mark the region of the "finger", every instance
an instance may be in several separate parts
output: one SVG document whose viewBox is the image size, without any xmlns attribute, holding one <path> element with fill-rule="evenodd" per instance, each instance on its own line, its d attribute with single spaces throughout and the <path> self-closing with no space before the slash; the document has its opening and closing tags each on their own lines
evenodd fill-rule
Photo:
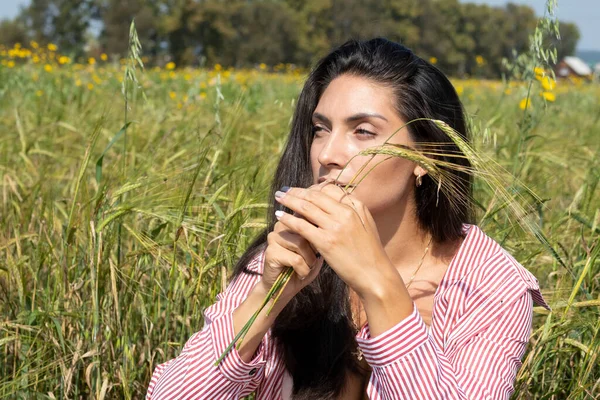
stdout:
<svg viewBox="0 0 600 400">
<path fill-rule="evenodd" d="M 273 233 L 289 232 L 290 233 L 295 235 L 299 237 L 301 237 L 302 236 L 298 235 L 291 230 L 285 225 L 282 223 L 278 221 L 279 222 L 276 222 L 274 226 Z M 320 254 L 310 242 L 306 241 L 312 250 L 316 255 L 317 257 L 321 255 Z M 299 218 L 303 219 L 305 218 L 301 216 L 294 213 L 293 215 Z M 273 238 L 275 237 L 274 235 Z"/>
<path fill-rule="evenodd" d="M 351 196 L 342 190 L 342 189 L 335 185 L 326 185 L 319 190 L 309 189 L 292 188 L 288 192 L 292 195 L 313 204 L 330 216 L 338 216 L 342 209 L 350 204 L 345 197 Z"/>
<path fill-rule="evenodd" d="M 282 248 L 283 250 L 278 258 L 278 263 L 283 267 L 293 267 L 294 271 L 298 276 L 300 280 L 304 280 L 311 272 L 311 269 L 302 256 L 296 253 Z"/>
<path fill-rule="evenodd" d="M 320 229 L 307 221 L 280 210 L 275 212 L 276 218 L 290 230 L 293 232 L 298 234 L 308 241 L 314 248 L 318 250 L 319 246 L 323 239 Z"/>
<path fill-rule="evenodd" d="M 276 195 L 276 199 L 279 203 L 305 218 L 305 219 L 318 226 L 326 226 L 331 224 L 331 217 L 313 202 L 314 195 L 308 194 L 309 192 L 315 194 L 320 192 L 307 189 L 291 188 L 287 193 L 277 191 Z"/>
<path fill-rule="evenodd" d="M 334 184 L 334 180 L 330 178 L 327 178 L 327 179 L 320 183 L 315 185 L 313 185 L 309 188 L 312 188 L 316 190 L 320 190 L 324 187 L 330 184 Z"/>
<path fill-rule="evenodd" d="M 342 208 L 338 208 L 338 213 L 341 213 L 345 211 L 352 211 L 359 219 L 364 229 L 367 229 L 367 223 L 374 225 L 374 222 L 368 211 L 362 202 L 348 192 L 345 192 L 342 188 L 332 185 L 322 189 L 320 193 L 323 195 L 330 196 L 334 199 L 338 200 L 340 204 L 344 204 L 346 207 Z"/>
<path fill-rule="evenodd" d="M 274 240 L 277 244 L 286 249 L 301 255 L 309 267 L 313 266 L 317 260 L 316 253 L 306 239 L 303 238 L 297 234 L 289 231 L 284 231 L 275 236 Z"/>
</svg>

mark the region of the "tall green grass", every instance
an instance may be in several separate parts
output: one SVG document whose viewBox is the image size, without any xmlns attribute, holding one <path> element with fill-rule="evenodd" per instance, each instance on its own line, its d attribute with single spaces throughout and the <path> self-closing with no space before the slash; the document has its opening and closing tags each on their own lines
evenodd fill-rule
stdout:
<svg viewBox="0 0 600 400">
<path fill-rule="evenodd" d="M 90 89 L 75 84 L 78 72 L 69 67 L 46 73 L 36 65 L 0 69 L 0 384 L 0 398 L 142 398 L 155 365 L 177 355 L 186 340 L 203 326 L 202 311 L 226 285 L 232 265 L 264 225 L 268 188 L 284 144 L 301 82 L 288 76 L 234 70 L 228 78 L 213 71 L 181 71 L 165 79 L 163 71 L 137 72 L 146 97 L 134 90 L 129 98 L 126 152 L 118 135 L 123 126 L 123 100 L 118 68 L 104 69 L 101 83 Z M 499 83 L 456 82 L 465 88 L 462 96 L 472 121 L 475 149 L 487 154 L 543 198 L 534 215 L 550 245 L 545 245 L 510 221 L 510 212 L 488 187 L 477 181 L 478 223 L 539 278 L 544 294 L 553 308 L 551 314 L 536 308 L 531 344 L 517 379 L 515 399 L 591 399 L 600 396 L 599 330 L 600 240 L 600 88 L 596 85 L 559 85 L 556 102 L 547 104 L 537 97 L 526 116 L 517 106 L 528 87 L 516 86 L 509 95 Z M 200 96 L 199 84 L 206 84 L 206 98 Z"/>
</svg>

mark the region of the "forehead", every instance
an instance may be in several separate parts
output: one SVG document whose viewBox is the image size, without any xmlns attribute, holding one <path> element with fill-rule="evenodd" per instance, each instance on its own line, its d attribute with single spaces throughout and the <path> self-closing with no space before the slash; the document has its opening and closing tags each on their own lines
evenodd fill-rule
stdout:
<svg viewBox="0 0 600 400">
<path fill-rule="evenodd" d="M 345 74 L 331 81 L 321 96 L 317 105 L 315 112 L 326 114 L 332 117 L 363 112 L 370 112 L 383 114 L 387 117 L 391 117 L 397 113 L 394 105 L 394 93 L 392 89 L 368 78 Z"/>
</svg>

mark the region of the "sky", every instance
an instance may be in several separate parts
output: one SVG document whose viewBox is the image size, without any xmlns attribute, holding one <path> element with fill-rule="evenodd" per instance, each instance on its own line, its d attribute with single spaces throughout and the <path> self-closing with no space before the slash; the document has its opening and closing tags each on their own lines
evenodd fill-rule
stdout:
<svg viewBox="0 0 600 400">
<path fill-rule="evenodd" d="M 578 50 L 593 50 L 600 51 L 600 0 L 558 0 L 557 16 L 561 20 L 575 23 L 579 26 L 581 36 L 578 45 Z M 21 7 L 28 4 L 30 0 L 0 0 L 0 19 L 7 18 L 12 18 L 17 15 Z M 543 15 L 545 8 L 545 0 L 511 0 L 512 3 L 525 4 L 530 6 L 536 11 L 537 15 Z M 502 6 L 508 2 L 505 0 L 461 0 L 461 2 L 470 2 L 495 6 Z"/>
<path fill-rule="evenodd" d="M 558 6 L 556 12 L 556 16 L 562 21 L 576 23 L 580 31 L 580 39 L 578 43 L 578 50 L 593 50 L 600 51 L 600 0 L 558 0 Z M 511 3 L 524 4 L 533 8 L 538 16 L 542 16 L 545 10 L 546 0 L 512 0 Z M 459 0 L 464 3 L 469 2 L 473 3 L 486 4 L 493 6 L 501 6 L 509 2 L 505 0 Z"/>
</svg>

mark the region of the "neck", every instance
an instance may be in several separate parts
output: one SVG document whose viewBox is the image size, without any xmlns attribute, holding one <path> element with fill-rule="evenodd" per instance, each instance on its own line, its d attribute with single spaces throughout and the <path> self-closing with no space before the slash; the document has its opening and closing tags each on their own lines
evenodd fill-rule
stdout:
<svg viewBox="0 0 600 400">
<path fill-rule="evenodd" d="M 374 216 L 380 238 L 386 252 L 391 262 L 398 270 L 409 269 L 413 269 L 419 262 L 423 256 L 423 254 L 428 245 L 431 238 L 430 234 L 419 226 L 415 213 L 414 206 L 408 205 L 405 212 L 401 213 L 394 212 L 394 215 L 380 215 Z M 431 246 L 435 245 L 432 241 Z"/>
</svg>

